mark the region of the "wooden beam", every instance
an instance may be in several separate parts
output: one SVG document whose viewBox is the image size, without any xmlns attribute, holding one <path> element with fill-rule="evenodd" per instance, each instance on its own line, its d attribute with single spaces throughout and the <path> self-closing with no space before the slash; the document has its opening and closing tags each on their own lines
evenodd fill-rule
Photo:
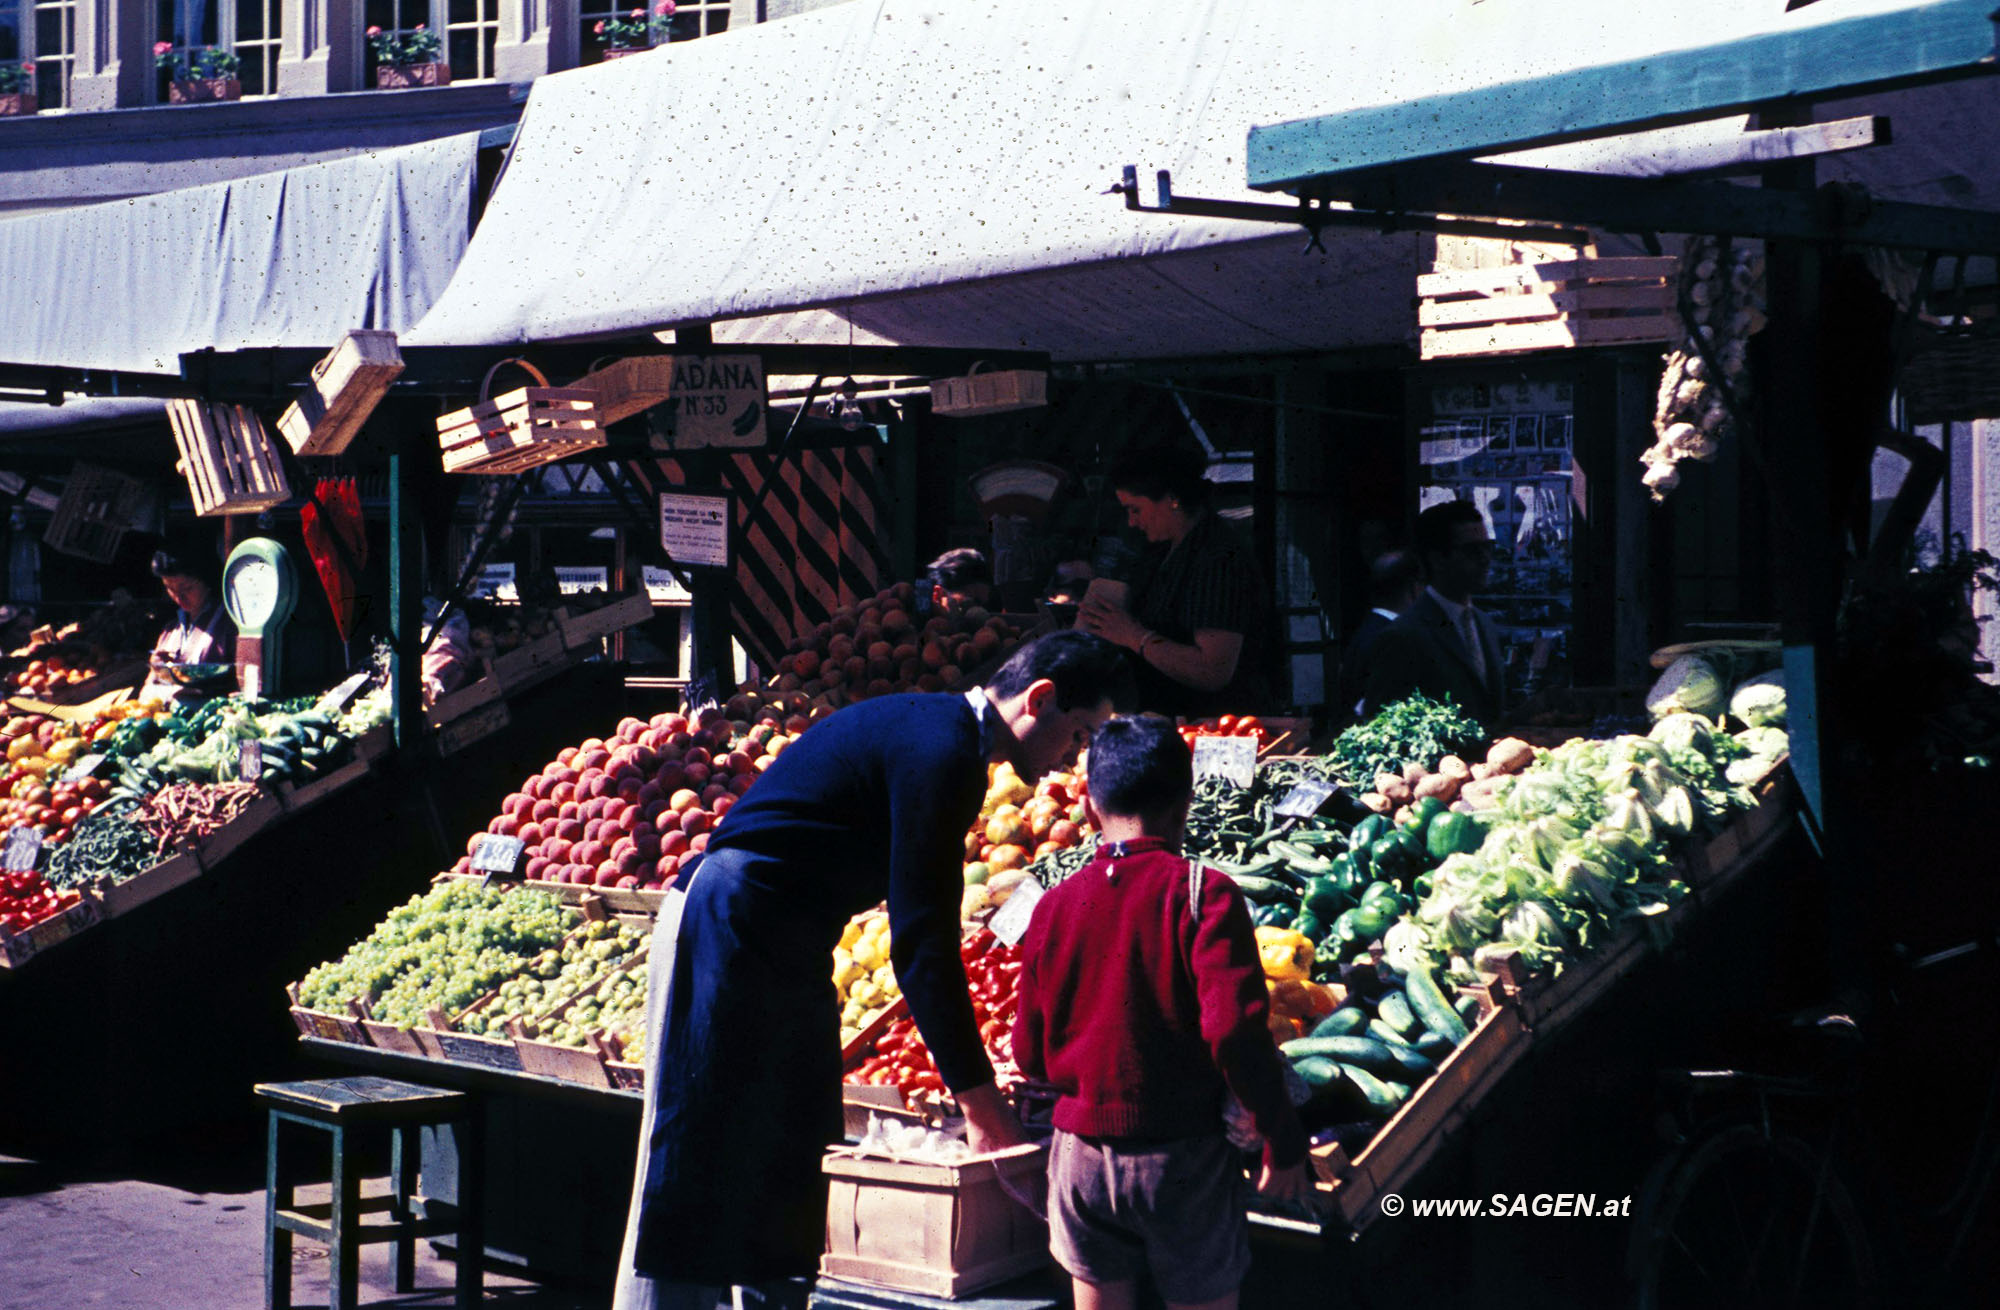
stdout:
<svg viewBox="0 0 2000 1310">
<path fill-rule="evenodd" d="M 1574 222 L 1617 232 L 1668 232 L 1824 241 L 1835 240 L 1913 250 L 1982 253 L 2000 249 L 2000 214 L 1968 209 L 1881 201 L 1836 189 L 1803 192 L 1749 187 L 1729 183 L 1622 177 L 1483 163 L 1449 163 L 1317 180 L 1312 186 L 1357 206 L 1416 214 L 1437 213 Z"/>
<path fill-rule="evenodd" d="M 1801 126 L 1747 131 L 1734 126 L 1736 119 L 1725 119 L 1709 125 L 1722 130 L 1712 135 L 1657 135 L 1652 139 L 1618 136 L 1537 151 L 1539 157 L 1503 156 L 1490 162 L 1553 167 L 1612 175 L 1688 178 L 1749 174 L 1774 163 L 1891 144 L 1891 120 L 1885 116 L 1863 116 Z"/>
<path fill-rule="evenodd" d="M 1251 128 L 1246 153 L 1249 185 L 1258 190 L 1295 192 L 1315 178 L 1415 162 L 1473 158 L 1719 117 L 1771 103 L 1864 92 L 1995 71 L 1996 45 L 1992 0 L 1918 0 L 1900 9 L 1823 22 L 1806 21 L 1788 29 L 1546 76 Z"/>
</svg>

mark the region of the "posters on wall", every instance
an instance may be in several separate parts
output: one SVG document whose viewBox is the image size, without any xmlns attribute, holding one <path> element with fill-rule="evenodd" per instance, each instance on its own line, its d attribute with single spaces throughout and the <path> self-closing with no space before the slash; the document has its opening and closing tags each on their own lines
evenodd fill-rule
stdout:
<svg viewBox="0 0 2000 1310">
<path fill-rule="evenodd" d="M 1473 600 L 1495 620 L 1506 656 L 1509 697 L 1514 703 L 1544 686 L 1569 684 L 1573 629 L 1573 575 L 1574 401 L 1572 384 L 1565 380 L 1440 384 L 1430 389 L 1430 422 L 1420 431 L 1420 509 L 1447 500 L 1468 500 L 1478 507 L 1495 544 L 1487 591 Z"/>
</svg>

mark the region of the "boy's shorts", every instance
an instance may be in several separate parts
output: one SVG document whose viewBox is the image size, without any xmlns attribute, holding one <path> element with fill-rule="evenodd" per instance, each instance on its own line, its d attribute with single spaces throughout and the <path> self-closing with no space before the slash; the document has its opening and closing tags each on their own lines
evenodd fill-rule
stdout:
<svg viewBox="0 0 2000 1310">
<path fill-rule="evenodd" d="M 1094 1285 L 1125 1282 L 1148 1268 L 1163 1300 L 1180 1306 L 1211 1301 L 1239 1289 L 1250 1262 L 1246 1209 L 1249 1186 L 1238 1154 L 1221 1135 L 1159 1141 L 1085 1138 L 1056 1130 L 1048 1162 L 1051 1253 L 1070 1276 Z"/>
</svg>

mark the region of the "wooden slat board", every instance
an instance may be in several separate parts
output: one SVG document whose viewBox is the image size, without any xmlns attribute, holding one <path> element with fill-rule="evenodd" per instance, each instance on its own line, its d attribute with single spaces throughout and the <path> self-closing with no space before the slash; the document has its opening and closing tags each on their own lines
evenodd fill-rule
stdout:
<svg viewBox="0 0 2000 1310">
<path fill-rule="evenodd" d="M 1679 330 L 1672 284 L 1679 262 L 1674 257 L 1594 258 L 1516 263 L 1435 272 L 1418 277 L 1420 352 L 1425 359 L 1501 354 L 1582 346 L 1667 341 Z"/>
<path fill-rule="evenodd" d="M 436 423 L 446 472 L 487 474 L 513 472 L 562 459 L 585 450 L 604 447 L 606 439 L 596 406 L 596 392 L 588 388 L 524 387 L 440 417 Z"/>
<path fill-rule="evenodd" d="M 258 415 L 247 406 L 226 405 L 179 398 L 167 400 L 169 418 L 180 454 L 181 471 L 187 480 L 198 516 L 209 516 L 258 512 L 284 502 L 290 495 L 289 485 L 270 436 Z"/>
<path fill-rule="evenodd" d="M 393 331 L 356 330 L 348 332 L 329 354 L 313 366 L 311 379 L 301 397 L 286 409 L 279 421 L 279 430 L 297 454 L 304 456 L 329 456 L 344 452 L 404 366 Z"/>
</svg>

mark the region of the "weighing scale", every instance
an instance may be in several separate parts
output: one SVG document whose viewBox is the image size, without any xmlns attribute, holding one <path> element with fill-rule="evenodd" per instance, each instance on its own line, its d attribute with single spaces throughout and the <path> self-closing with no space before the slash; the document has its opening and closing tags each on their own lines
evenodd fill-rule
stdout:
<svg viewBox="0 0 2000 1310">
<path fill-rule="evenodd" d="M 274 694 L 281 680 L 281 629 L 295 611 L 298 589 L 297 576 L 285 548 L 274 540 L 259 537 L 245 540 L 230 553 L 224 567 L 223 588 L 226 609 L 237 629 L 235 655 L 239 687 L 243 695 L 251 699 Z"/>
</svg>

